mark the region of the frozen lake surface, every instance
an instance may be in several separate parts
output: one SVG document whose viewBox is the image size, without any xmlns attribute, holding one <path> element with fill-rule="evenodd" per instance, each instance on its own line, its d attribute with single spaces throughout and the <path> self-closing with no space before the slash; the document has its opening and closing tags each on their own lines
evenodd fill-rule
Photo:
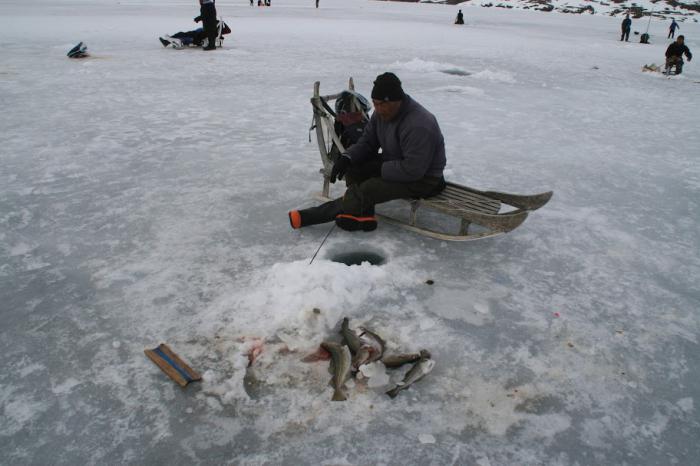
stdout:
<svg viewBox="0 0 700 466">
<path fill-rule="evenodd" d="M 466 26 L 452 25 L 458 7 L 349 0 L 322 0 L 318 10 L 311 0 L 274 0 L 271 8 L 249 8 L 247 2 L 219 1 L 218 9 L 233 31 L 219 51 L 163 49 L 157 36 L 194 28 L 196 1 L 58 1 L 0 2 L 0 348 L 4 378 L 0 386 L 0 464 L 247 464 L 622 465 L 697 464 L 700 433 L 700 227 L 700 69 L 695 61 L 686 64 L 685 74 L 671 79 L 640 71 L 643 64 L 663 63 L 668 21 L 651 20 L 651 45 L 619 42 L 619 18 L 465 7 Z M 436 115 L 447 142 L 447 179 L 474 187 L 526 194 L 554 190 L 554 199 L 509 235 L 465 244 L 429 240 L 386 224 L 368 235 L 334 231 L 311 266 L 307 264 L 328 231 L 327 225 L 292 232 L 286 214 L 289 209 L 310 206 L 321 187 L 317 142 L 308 139 L 313 82 L 320 79 L 322 92 L 338 92 L 352 75 L 360 92 L 369 97 L 375 75 L 395 71 L 408 93 Z M 432 373 L 394 399 L 386 397 L 381 366 L 349 388 L 348 402 L 330 402 L 328 363 L 299 361 L 323 340 L 335 338 L 343 316 L 382 335 L 392 351 L 430 350 L 436 363 Z M 204 381 L 180 389 L 143 355 L 143 351 L 164 341 L 203 375 Z M 365 251 L 385 258 L 382 265 L 345 266 L 331 258 Z M 680 24 L 690 50 L 700 57 L 700 25 L 687 21 Z M 89 60 L 69 60 L 65 53 L 80 40 L 88 44 Z M 247 371 L 249 350 L 262 347 L 262 354 Z"/>
</svg>

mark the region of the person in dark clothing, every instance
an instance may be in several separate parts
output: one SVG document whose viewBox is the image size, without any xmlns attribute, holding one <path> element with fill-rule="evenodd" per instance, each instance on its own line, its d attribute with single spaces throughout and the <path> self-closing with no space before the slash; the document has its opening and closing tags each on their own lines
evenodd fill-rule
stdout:
<svg viewBox="0 0 700 466">
<path fill-rule="evenodd" d="M 463 14 L 461 8 L 458 12 L 455 22 L 455 24 L 462 25 L 464 24 L 464 19 Z"/>
<path fill-rule="evenodd" d="M 679 30 L 679 26 L 675 19 L 672 19 L 672 22 L 669 28 L 669 31 L 668 38 L 674 38 L 676 29 L 678 28 Z"/>
<path fill-rule="evenodd" d="M 435 117 L 403 91 L 399 78 L 392 73 L 384 73 L 376 77 L 371 95 L 375 110 L 358 141 L 335 161 L 330 176 L 331 183 L 344 178 L 348 189 L 342 197 L 313 208 L 289 212 L 290 224 L 295 228 L 333 221 L 341 228 L 350 231 L 370 231 L 376 229 L 375 205 L 397 199 L 430 197 L 439 194 L 445 187 L 443 172 L 446 162 L 444 139 Z"/>
<path fill-rule="evenodd" d="M 692 55 L 688 48 L 684 43 L 684 35 L 679 35 L 675 42 L 671 43 L 667 49 L 665 54 L 666 58 L 666 68 L 665 72 L 668 74 L 674 65 L 676 74 L 682 74 L 683 62 L 682 56 L 685 54 L 689 62 L 692 60 Z"/>
<path fill-rule="evenodd" d="M 216 49 L 217 25 L 217 14 L 215 6 L 215 0 L 199 0 L 200 4 L 200 16 L 194 18 L 195 23 L 202 21 L 205 35 L 208 40 L 207 46 L 202 49 L 204 50 L 212 50 Z"/>
<path fill-rule="evenodd" d="M 164 47 L 172 46 L 173 48 L 180 49 L 189 46 L 202 46 L 203 42 L 206 37 L 206 35 L 203 28 L 198 28 L 194 30 L 182 32 L 178 32 L 172 35 L 166 35 L 159 38 L 160 41 Z M 223 22 L 217 22 L 217 32 L 219 27 L 219 23 L 221 23 L 221 33 L 218 39 L 223 40 L 223 36 L 231 33 L 231 30 L 227 24 Z"/>
<path fill-rule="evenodd" d="M 621 32 L 622 32 L 620 41 L 629 41 L 629 37 L 631 29 L 631 26 L 632 22 L 629 16 L 629 14 L 627 14 L 621 25 Z"/>
</svg>

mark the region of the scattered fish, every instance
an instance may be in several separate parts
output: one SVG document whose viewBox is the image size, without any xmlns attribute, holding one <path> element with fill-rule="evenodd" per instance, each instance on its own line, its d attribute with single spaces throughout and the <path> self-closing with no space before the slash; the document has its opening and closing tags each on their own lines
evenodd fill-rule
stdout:
<svg viewBox="0 0 700 466">
<path fill-rule="evenodd" d="M 386 345 L 385 341 L 380 337 L 376 334 L 365 328 L 360 327 L 361 331 L 360 338 L 364 344 L 370 347 L 370 356 L 366 363 L 373 362 L 382 358 Z"/>
<path fill-rule="evenodd" d="M 380 359 L 384 350 L 385 342 L 379 336 L 364 328 L 360 328 L 361 332 L 359 337 L 349 326 L 349 320 L 347 317 L 343 319 L 341 326 L 341 335 L 349 348 L 353 356 L 352 361 L 352 367 L 354 371 L 358 370 L 360 366 L 367 364 Z"/>
<path fill-rule="evenodd" d="M 349 347 L 331 342 L 323 342 L 320 346 L 331 354 L 333 376 L 331 380 L 331 384 L 334 388 L 334 392 L 332 397 L 332 401 L 344 401 L 348 398 L 345 392 L 345 382 L 350 375 L 351 357 Z"/>
<path fill-rule="evenodd" d="M 352 354 L 357 354 L 360 349 L 363 345 L 362 341 L 360 339 L 353 330 L 349 329 L 349 320 L 347 317 L 343 319 L 341 326 L 341 334 L 343 338 L 350 350 Z"/>
<path fill-rule="evenodd" d="M 426 350 L 422 350 L 418 353 L 406 353 L 400 354 L 384 355 L 381 360 L 384 365 L 388 368 L 396 368 L 409 363 L 414 363 L 421 359 L 421 358 L 428 359 L 431 357 L 430 353 Z"/>
<path fill-rule="evenodd" d="M 432 359 L 426 358 L 421 358 L 406 374 L 402 382 L 392 389 L 386 392 L 391 398 L 396 397 L 400 391 L 406 389 L 432 371 L 435 363 Z"/>
<path fill-rule="evenodd" d="M 370 362 L 370 359 L 372 355 L 372 348 L 368 345 L 363 345 L 357 352 L 353 357 L 352 362 L 352 367 L 355 371 L 359 370 L 359 367 L 366 364 Z"/>
</svg>

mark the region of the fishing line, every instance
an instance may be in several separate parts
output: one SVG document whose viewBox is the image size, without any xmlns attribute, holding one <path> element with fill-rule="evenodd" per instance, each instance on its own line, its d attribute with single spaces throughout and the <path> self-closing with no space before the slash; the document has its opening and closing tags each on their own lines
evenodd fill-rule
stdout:
<svg viewBox="0 0 700 466">
<path fill-rule="evenodd" d="M 309 263 L 310 266 L 312 262 L 313 262 L 318 253 L 323 246 L 336 225 L 334 222 L 326 235 L 318 248 Z"/>
</svg>

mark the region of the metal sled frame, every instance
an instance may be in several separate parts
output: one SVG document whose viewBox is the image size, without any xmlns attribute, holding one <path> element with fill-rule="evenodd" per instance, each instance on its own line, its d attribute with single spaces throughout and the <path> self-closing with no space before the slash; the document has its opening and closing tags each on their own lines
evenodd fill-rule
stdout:
<svg viewBox="0 0 700 466">
<path fill-rule="evenodd" d="M 552 197 L 553 191 L 532 195 L 520 195 L 491 191 L 482 191 L 447 181 L 446 189 L 437 196 L 423 199 L 406 199 L 410 207 L 409 222 L 382 214 L 376 214 L 379 219 L 431 238 L 453 241 L 466 241 L 501 235 L 514 229 L 524 222 L 529 212 L 544 206 Z M 311 99 L 314 120 L 312 128 L 316 130 L 316 136 L 323 166 L 320 172 L 323 176 L 323 191 L 316 196 L 320 200 L 330 200 L 330 175 L 333 164 L 330 154 L 334 144 L 341 154 L 345 149 L 334 129 L 334 117 L 330 111 L 331 103 L 339 97 L 340 93 L 324 96 L 320 95 L 320 81 L 314 83 L 314 93 Z M 417 213 L 422 207 L 461 219 L 458 233 L 441 232 L 422 227 L 417 225 Z M 482 227 L 479 232 L 470 233 L 469 228 L 472 223 Z M 354 92 L 354 82 L 350 77 L 348 89 Z"/>
</svg>

